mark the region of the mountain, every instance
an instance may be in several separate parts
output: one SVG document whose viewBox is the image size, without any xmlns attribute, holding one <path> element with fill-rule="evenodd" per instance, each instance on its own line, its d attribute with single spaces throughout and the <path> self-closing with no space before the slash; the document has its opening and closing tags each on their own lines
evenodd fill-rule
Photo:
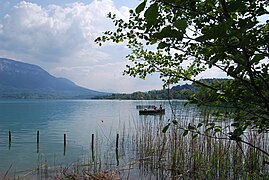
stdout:
<svg viewBox="0 0 269 180">
<path fill-rule="evenodd" d="M 103 96 L 109 93 L 105 93 L 96 91 L 81 87 L 77 85 L 73 82 L 67 79 L 63 78 L 58 78 L 53 76 L 39 66 L 25 63 L 9 59 L 4 58 L 0 58 L 0 98 L 58 98 L 62 99 L 85 98 L 89 99 L 98 96 Z"/>
</svg>

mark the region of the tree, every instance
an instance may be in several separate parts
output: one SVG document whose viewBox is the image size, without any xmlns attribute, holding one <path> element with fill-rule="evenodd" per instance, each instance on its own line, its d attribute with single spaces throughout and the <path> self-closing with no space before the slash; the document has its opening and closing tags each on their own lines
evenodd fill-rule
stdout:
<svg viewBox="0 0 269 180">
<path fill-rule="evenodd" d="M 263 0 L 159 0 L 144 1 L 135 8 L 135 10 L 131 10 L 129 19 L 126 23 L 123 19 L 117 19 L 116 15 L 109 14 L 108 17 L 111 18 L 117 28 L 115 31 L 105 31 L 104 36 L 96 38 L 96 42 L 100 44 L 107 41 L 120 42 L 125 42 L 132 51 L 127 57 L 133 62 L 133 66 L 128 65 L 124 73 L 133 76 L 138 76 L 143 79 L 149 74 L 158 72 L 165 86 L 177 83 L 182 80 L 191 81 L 208 89 L 216 94 L 215 103 L 225 102 L 230 104 L 237 110 L 231 116 L 235 122 L 231 125 L 235 127 L 233 131 L 229 133 L 230 139 L 237 140 L 241 140 L 240 137 L 247 128 L 255 128 L 261 133 L 267 132 L 269 128 L 269 58 L 269 20 L 264 21 L 263 17 L 268 17 L 268 12 L 269 0 Z M 198 80 L 197 76 L 204 71 L 213 67 L 218 68 L 229 76 L 231 80 L 218 83 L 208 83 Z"/>
</svg>

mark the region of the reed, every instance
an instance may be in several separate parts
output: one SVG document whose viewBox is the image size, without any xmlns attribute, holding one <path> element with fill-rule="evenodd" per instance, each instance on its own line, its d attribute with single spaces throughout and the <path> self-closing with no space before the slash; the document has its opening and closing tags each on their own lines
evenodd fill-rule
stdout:
<svg viewBox="0 0 269 180">
<path fill-rule="evenodd" d="M 129 159 L 136 159 L 134 167 L 128 175 L 137 173 L 137 169 L 142 177 L 147 178 L 167 178 L 176 179 L 180 178 L 187 179 L 242 179 L 248 178 L 255 179 L 265 179 L 269 177 L 268 173 L 269 171 L 268 165 L 264 163 L 268 158 L 262 153 L 245 144 L 234 141 L 224 140 L 224 135 L 221 133 L 217 134 L 210 132 L 206 135 L 200 135 L 193 139 L 195 133 L 190 133 L 184 137 L 182 135 L 185 131 L 180 127 L 186 127 L 188 123 L 203 122 L 209 122 L 230 123 L 230 121 L 224 120 L 217 120 L 210 114 L 210 110 L 206 110 L 191 116 L 187 114 L 179 116 L 180 125 L 171 127 L 165 134 L 161 131 L 168 122 L 161 115 L 154 118 L 148 118 L 145 116 L 135 127 L 135 131 L 133 135 L 129 135 L 125 138 L 125 142 L 131 141 L 133 153 L 129 152 L 133 157 L 129 156 Z M 254 145 L 263 149 L 268 150 L 268 134 L 261 135 L 250 129 L 245 138 L 249 142 Z M 205 129 L 201 129 L 203 132 Z"/>
<path fill-rule="evenodd" d="M 211 115 L 211 111 L 207 109 L 196 109 L 190 108 L 189 111 L 183 110 L 177 110 L 178 115 L 175 115 L 169 119 L 177 118 L 179 123 L 170 127 L 166 133 L 162 132 L 163 128 L 171 121 L 162 116 L 141 116 L 141 119 L 132 119 L 135 123 L 134 127 L 126 127 L 124 123 L 117 132 L 111 131 L 109 137 L 102 137 L 97 133 L 94 135 L 89 134 L 90 143 L 89 148 L 89 153 L 70 165 L 54 168 L 53 173 L 49 172 L 50 168 L 44 165 L 44 160 L 41 159 L 37 169 L 45 174 L 48 174 L 47 178 L 64 179 L 134 179 L 136 178 L 141 179 L 269 179 L 269 166 L 265 163 L 269 160 L 263 153 L 243 143 L 224 139 L 225 135 L 222 133 L 217 133 L 209 131 L 207 135 L 199 135 L 195 137 L 195 133 L 191 132 L 185 136 L 183 127 L 187 127 L 189 123 L 194 123 L 201 122 L 208 123 L 215 122 L 223 125 L 231 123 L 225 119 L 220 120 Z M 244 138 L 248 142 L 265 150 L 269 150 L 269 143 L 268 134 L 259 134 L 253 130 L 249 130 Z M 201 132 L 206 131 L 201 127 Z"/>
</svg>

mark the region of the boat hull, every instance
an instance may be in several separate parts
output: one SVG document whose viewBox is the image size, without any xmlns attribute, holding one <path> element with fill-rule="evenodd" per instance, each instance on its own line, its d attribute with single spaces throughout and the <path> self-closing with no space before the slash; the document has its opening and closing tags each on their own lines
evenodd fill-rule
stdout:
<svg viewBox="0 0 269 180">
<path fill-rule="evenodd" d="M 155 109 L 157 110 L 151 109 L 153 110 L 149 109 L 151 110 L 147 109 L 143 109 L 145 110 L 139 110 L 139 115 L 158 115 L 165 114 L 165 109 Z"/>
</svg>

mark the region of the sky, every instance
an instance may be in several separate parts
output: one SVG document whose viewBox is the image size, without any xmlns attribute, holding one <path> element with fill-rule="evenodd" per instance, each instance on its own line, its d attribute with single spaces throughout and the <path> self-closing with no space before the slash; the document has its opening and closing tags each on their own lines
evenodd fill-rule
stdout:
<svg viewBox="0 0 269 180">
<path fill-rule="evenodd" d="M 145 80 L 122 75 L 128 61 L 126 56 L 130 51 L 122 44 L 106 43 L 101 47 L 94 43 L 96 37 L 101 36 L 104 31 L 114 29 L 112 22 L 106 17 L 109 12 L 116 13 L 119 18 L 128 19 L 129 9 L 134 8 L 140 3 L 140 0 L 29 0 L 25 1 L 17 0 L 0 0 L 0 57 L 3 57 L 38 65 L 56 77 L 62 77 L 70 79 L 78 85 L 95 90 L 111 92 L 124 92 L 128 93 L 136 91 L 145 91 L 158 89 L 162 89 L 162 83 L 157 74 L 150 76 Z M 223 76 L 215 72 L 214 77 Z"/>
</svg>

